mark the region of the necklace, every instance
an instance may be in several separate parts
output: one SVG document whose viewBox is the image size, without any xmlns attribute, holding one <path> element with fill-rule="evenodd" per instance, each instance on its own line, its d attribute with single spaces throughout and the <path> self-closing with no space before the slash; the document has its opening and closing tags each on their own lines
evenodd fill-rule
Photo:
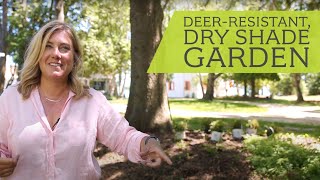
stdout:
<svg viewBox="0 0 320 180">
<path fill-rule="evenodd" d="M 61 96 L 60 98 L 56 100 L 48 98 L 49 97 L 44 97 L 45 99 L 46 100 L 50 102 L 58 103 L 59 102 L 63 99 L 62 98 Z"/>
<path fill-rule="evenodd" d="M 44 99 L 45 100 L 52 103 L 57 103 L 61 101 L 63 99 L 64 95 L 63 95 L 57 99 L 52 99 L 47 97 L 44 93 L 40 93 L 40 92 L 39 90 L 40 97 L 41 95 Z"/>
</svg>

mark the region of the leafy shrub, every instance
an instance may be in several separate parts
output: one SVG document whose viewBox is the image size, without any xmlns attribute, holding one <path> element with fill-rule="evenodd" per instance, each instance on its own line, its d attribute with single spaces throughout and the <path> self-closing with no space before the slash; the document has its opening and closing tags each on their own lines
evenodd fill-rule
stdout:
<svg viewBox="0 0 320 180">
<path fill-rule="evenodd" d="M 210 124 L 212 121 L 213 120 L 206 119 L 204 120 L 202 120 L 201 123 L 201 131 L 202 129 L 205 133 L 209 133 L 210 131 Z"/>
<path fill-rule="evenodd" d="M 272 126 L 274 130 L 274 133 L 279 133 L 284 132 L 284 128 L 277 126 Z"/>
<path fill-rule="evenodd" d="M 245 125 L 249 128 L 256 129 L 258 129 L 260 125 L 259 124 L 258 120 L 256 119 L 251 119 L 253 120 L 248 120 L 247 124 Z"/>
<path fill-rule="evenodd" d="M 242 127 L 242 121 L 240 120 L 235 120 L 232 126 L 233 129 L 241 129 Z"/>
<path fill-rule="evenodd" d="M 310 81 L 308 84 L 309 91 L 309 95 L 319 95 L 320 93 L 320 73 L 317 74 L 312 77 L 309 77 L 309 81 Z"/>
<path fill-rule="evenodd" d="M 312 157 L 308 158 L 308 162 L 310 162 L 310 164 L 306 164 L 306 166 L 302 168 L 302 169 L 304 176 L 305 179 L 318 179 L 320 176 L 320 158 L 319 156 L 317 157 Z"/>
<path fill-rule="evenodd" d="M 249 159 L 256 170 L 260 174 L 266 177 L 274 179 L 313 179 L 320 176 L 320 153 L 310 150 L 285 142 L 280 141 L 274 138 L 270 138 L 266 139 L 262 139 L 246 140 L 245 145 L 246 149 L 253 155 Z"/>
<path fill-rule="evenodd" d="M 178 132 L 183 131 L 185 131 L 187 128 L 187 122 L 185 121 L 174 121 L 173 124 L 174 130 Z"/>
<path fill-rule="evenodd" d="M 211 132 L 214 131 L 223 132 L 225 127 L 224 123 L 220 120 L 215 120 L 217 121 L 212 121 L 210 124 L 210 128 Z"/>
<path fill-rule="evenodd" d="M 293 88 L 292 77 L 291 79 L 290 75 L 283 75 L 285 76 L 280 78 L 282 79 L 280 81 L 276 83 L 275 89 L 276 89 L 278 94 L 281 95 L 291 95 L 293 94 L 294 86 Z"/>
</svg>

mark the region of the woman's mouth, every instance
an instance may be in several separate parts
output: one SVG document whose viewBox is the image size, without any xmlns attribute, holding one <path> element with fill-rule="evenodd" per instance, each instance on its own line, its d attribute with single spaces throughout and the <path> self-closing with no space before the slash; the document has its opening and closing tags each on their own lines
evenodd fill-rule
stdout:
<svg viewBox="0 0 320 180">
<path fill-rule="evenodd" d="M 63 65 L 59 63 L 49 63 L 50 66 L 59 67 L 61 67 Z"/>
</svg>

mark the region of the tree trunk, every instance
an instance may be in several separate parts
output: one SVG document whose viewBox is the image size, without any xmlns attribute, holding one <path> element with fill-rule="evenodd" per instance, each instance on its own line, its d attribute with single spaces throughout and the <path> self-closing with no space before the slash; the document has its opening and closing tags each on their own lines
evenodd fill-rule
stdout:
<svg viewBox="0 0 320 180">
<path fill-rule="evenodd" d="M 163 12 L 160 0 L 130 0 L 130 11 L 131 33 L 131 78 L 130 93 L 127 110 L 125 116 L 132 126 L 141 131 L 148 132 L 157 130 L 170 132 L 172 130 L 172 126 L 169 114 L 168 99 L 166 89 L 166 80 L 164 74 L 148 74 L 146 73 L 149 66 L 162 37 L 162 28 Z"/>
<path fill-rule="evenodd" d="M 112 77 L 111 85 L 112 83 L 112 95 L 116 97 L 119 97 L 118 88 L 117 87 L 116 78 L 114 74 Z"/>
<path fill-rule="evenodd" d="M 251 88 L 251 98 L 254 98 L 255 96 L 255 79 L 253 76 L 250 80 Z"/>
<path fill-rule="evenodd" d="M 237 96 L 240 96 L 239 84 L 237 82 L 236 85 Z"/>
<path fill-rule="evenodd" d="M 213 100 L 214 98 L 214 87 L 215 81 L 218 77 L 222 75 L 222 73 L 214 74 L 216 73 L 209 73 L 208 75 L 207 88 L 206 93 L 203 98 L 203 100 Z"/>
<path fill-rule="evenodd" d="M 300 73 L 297 73 L 293 74 L 294 85 L 295 85 L 297 97 L 297 102 L 303 102 L 304 100 L 300 84 L 301 80 L 301 75 Z"/>
<path fill-rule="evenodd" d="M 247 97 L 247 80 L 244 80 L 244 95 L 242 96 Z"/>
<path fill-rule="evenodd" d="M 64 22 L 64 0 L 56 0 L 56 5 L 57 3 L 56 8 L 57 20 Z"/>
<path fill-rule="evenodd" d="M 203 97 L 203 99 L 205 95 L 203 86 L 201 73 L 197 74 L 199 75 L 200 84 L 202 92 Z"/>
<path fill-rule="evenodd" d="M 3 0 L 2 5 L 2 11 L 3 9 L 2 16 L 2 20 L 0 23 L 0 54 L 5 56 L 0 56 L 0 94 L 3 92 L 5 80 L 6 62 L 7 49 L 8 49 L 6 40 L 7 34 L 7 15 L 8 9 L 7 4 L 7 0 Z"/>
<path fill-rule="evenodd" d="M 27 9 L 27 0 L 23 0 L 22 3 L 23 11 L 26 11 Z"/>
<path fill-rule="evenodd" d="M 119 89 L 120 92 L 119 95 L 121 96 L 119 97 L 124 97 L 124 93 L 126 81 L 127 74 L 125 70 L 124 73 L 124 77 L 123 82 L 121 87 L 121 84 L 119 84 L 120 91 Z"/>
<path fill-rule="evenodd" d="M 209 101 L 213 100 L 214 96 L 214 78 L 215 74 L 214 73 L 210 73 L 208 74 L 207 87 L 206 92 L 203 98 L 205 100 L 211 100 Z"/>
</svg>

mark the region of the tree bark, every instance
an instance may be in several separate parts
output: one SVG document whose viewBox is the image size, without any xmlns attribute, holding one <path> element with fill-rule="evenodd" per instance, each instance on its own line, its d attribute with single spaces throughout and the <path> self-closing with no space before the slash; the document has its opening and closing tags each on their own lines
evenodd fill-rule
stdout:
<svg viewBox="0 0 320 180">
<path fill-rule="evenodd" d="M 254 98 L 255 96 L 255 78 L 253 77 L 252 76 L 250 80 L 251 88 L 251 98 Z"/>
<path fill-rule="evenodd" d="M 112 77 L 111 85 L 112 83 L 112 95 L 116 97 L 119 97 L 118 88 L 117 87 L 116 78 L 114 74 Z"/>
<path fill-rule="evenodd" d="M 244 93 L 243 97 L 247 97 L 247 80 L 244 80 Z"/>
<path fill-rule="evenodd" d="M 149 66 L 162 37 L 162 28 L 163 12 L 160 0 L 130 0 L 130 11 L 131 33 L 131 79 L 130 92 L 127 110 L 125 116 L 132 126 L 141 131 L 148 132 L 159 130 L 162 131 L 172 131 L 172 126 L 169 114 L 168 99 L 166 89 L 166 80 L 164 74 L 148 74 L 146 73 Z"/>
<path fill-rule="evenodd" d="M 8 50 L 6 38 L 7 36 L 7 13 L 8 11 L 7 0 L 3 0 L 2 5 L 2 11 L 3 9 L 2 16 L 2 20 L 0 23 L 0 52 L 3 53 L 4 53 L 4 57 L 0 56 L 0 94 L 3 92 L 4 88 L 5 78 L 6 64 L 6 60 L 7 50 Z"/>
<path fill-rule="evenodd" d="M 56 6 L 57 20 L 64 22 L 64 0 L 56 0 L 56 4 L 57 4 Z"/>
<path fill-rule="evenodd" d="M 199 76 L 200 84 L 202 92 L 203 97 L 203 99 L 205 95 L 202 81 L 202 76 L 200 72 L 198 75 Z"/>
<path fill-rule="evenodd" d="M 210 73 L 208 74 L 207 87 L 206 92 L 203 98 L 203 100 L 209 100 L 209 101 L 214 99 L 214 85 L 215 81 L 218 77 L 222 75 L 222 73 L 214 74 L 216 73 Z"/>
<path fill-rule="evenodd" d="M 207 83 L 207 87 L 206 92 L 203 98 L 205 100 L 209 100 L 209 101 L 213 100 L 214 96 L 214 78 L 215 74 L 213 73 L 209 73 L 208 76 Z"/>
<path fill-rule="evenodd" d="M 297 73 L 293 74 L 294 85 L 295 85 L 297 96 L 297 100 L 295 101 L 299 102 L 303 102 L 304 100 L 300 84 L 302 83 L 300 83 L 301 81 L 301 75 L 300 73 Z"/>
<path fill-rule="evenodd" d="M 119 96 L 122 97 L 124 96 L 124 93 L 126 81 L 127 74 L 125 70 L 124 72 L 124 76 L 122 86 L 121 85 L 120 83 L 119 85 L 119 90 L 120 88 L 119 92 L 120 90 Z"/>
</svg>

